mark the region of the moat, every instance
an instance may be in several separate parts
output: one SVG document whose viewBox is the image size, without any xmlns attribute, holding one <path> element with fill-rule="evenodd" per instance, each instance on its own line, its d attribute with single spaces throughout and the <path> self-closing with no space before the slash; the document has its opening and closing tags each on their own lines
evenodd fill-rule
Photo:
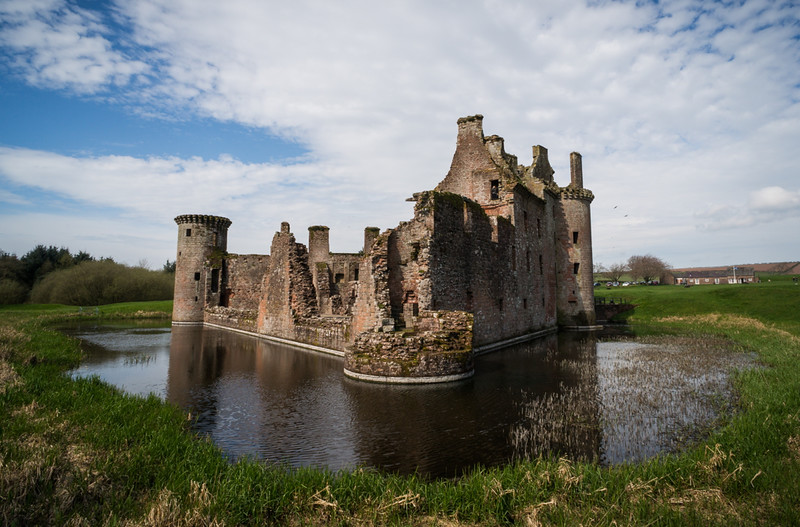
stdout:
<svg viewBox="0 0 800 527">
<path fill-rule="evenodd" d="M 405 474 L 416 472 L 435 477 L 453 476 L 476 465 L 491 466 L 541 454 L 598 460 L 603 463 L 635 462 L 673 448 L 712 423 L 729 395 L 728 367 L 745 364 L 734 356 L 727 362 L 714 355 L 702 372 L 689 373 L 678 349 L 662 349 L 653 344 L 599 340 L 591 333 L 560 333 L 476 358 L 476 375 L 465 381 L 435 385 L 385 385 L 359 382 L 342 376 L 342 359 L 227 331 L 199 327 L 85 326 L 69 329 L 69 333 L 82 339 L 86 357 L 73 376 L 96 375 L 132 394 L 155 394 L 190 413 L 196 432 L 209 437 L 230 458 L 251 457 L 292 467 L 313 466 L 335 470 L 365 466 Z M 646 368 L 649 360 L 670 355 L 670 366 L 654 365 L 631 377 L 632 363 Z M 654 389 L 653 381 L 665 384 Z"/>
</svg>

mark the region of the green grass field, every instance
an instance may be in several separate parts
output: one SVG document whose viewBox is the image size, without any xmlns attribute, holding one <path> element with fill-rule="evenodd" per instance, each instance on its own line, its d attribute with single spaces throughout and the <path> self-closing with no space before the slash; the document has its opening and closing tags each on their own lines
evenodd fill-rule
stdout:
<svg viewBox="0 0 800 527">
<path fill-rule="evenodd" d="M 795 285 L 790 276 L 775 276 L 766 278 L 759 284 L 713 285 L 702 285 L 689 287 L 660 285 L 661 286 L 595 287 L 595 297 L 623 298 L 637 305 L 635 310 L 618 316 L 618 321 L 626 321 L 633 324 L 648 324 L 657 321 L 668 323 L 668 317 L 689 317 L 712 313 L 748 316 L 800 336 L 800 285 Z"/>
<path fill-rule="evenodd" d="M 638 306 L 624 317 L 630 324 L 646 326 L 647 330 L 727 337 L 733 349 L 755 351 L 763 367 L 736 374 L 740 411 L 728 417 L 711 438 L 680 455 L 668 455 L 643 463 L 604 468 L 593 463 L 576 463 L 561 459 L 542 459 L 490 469 L 478 469 L 458 479 L 428 481 L 420 477 L 399 477 L 366 470 L 344 473 L 315 470 L 287 470 L 255 462 L 228 463 L 212 444 L 191 434 L 187 415 L 155 398 L 132 397 L 95 379 L 70 380 L 63 372 L 80 361 L 79 343 L 49 328 L 56 323 L 74 318 L 165 317 L 171 310 L 171 303 L 126 304 L 85 309 L 63 306 L 3 306 L 0 310 L 0 521 L 5 525 L 433 525 L 800 525 L 800 287 L 785 279 L 759 284 L 731 286 L 597 288 L 596 295 L 627 296 Z"/>
</svg>

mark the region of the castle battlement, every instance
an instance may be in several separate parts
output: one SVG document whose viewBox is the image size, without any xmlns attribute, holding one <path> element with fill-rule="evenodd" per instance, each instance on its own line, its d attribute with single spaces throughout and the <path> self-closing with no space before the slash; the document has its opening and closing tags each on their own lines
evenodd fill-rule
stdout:
<svg viewBox="0 0 800 527">
<path fill-rule="evenodd" d="M 583 186 L 582 157 L 576 152 L 570 153 L 570 184 L 561 188 L 555 183 L 546 148 L 534 145 L 531 166 L 520 165 L 516 156 L 505 152 L 503 137 L 483 135 L 483 115 L 459 118 L 455 152 L 447 175 L 433 190 L 414 193 L 414 217 L 382 232 L 377 227 L 365 227 L 362 253 L 329 253 L 330 228 L 320 225 L 308 227 L 308 246 L 298 242 L 285 221 L 273 237 L 270 255 L 231 255 L 226 252 L 229 219 L 210 215 L 180 215 L 175 220 L 179 227 L 174 322 L 214 324 L 345 356 L 344 372 L 355 378 L 383 382 L 442 382 L 471 376 L 475 351 L 493 349 L 565 327 L 593 327 L 595 323 L 592 272 L 590 204 L 595 195 Z"/>
</svg>

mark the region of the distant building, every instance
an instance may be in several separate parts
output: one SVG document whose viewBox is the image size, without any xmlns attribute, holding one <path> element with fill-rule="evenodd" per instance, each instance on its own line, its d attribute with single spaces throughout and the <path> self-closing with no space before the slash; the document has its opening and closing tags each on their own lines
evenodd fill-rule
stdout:
<svg viewBox="0 0 800 527">
<path fill-rule="evenodd" d="M 676 285 L 703 285 L 749 283 L 756 282 L 755 272 L 753 267 L 741 267 L 736 266 L 723 269 L 705 269 L 683 270 L 675 270 L 671 271 Z"/>
<path fill-rule="evenodd" d="M 562 328 L 591 328 L 595 325 L 590 204 L 595 196 L 583 186 L 581 154 L 571 153 L 571 183 L 564 188 L 556 185 L 545 147 L 534 145 L 532 164 L 527 167 L 505 151 L 501 136 L 484 137 L 481 115 L 459 118 L 456 148 L 448 175 L 433 190 L 414 194 L 414 218 L 382 233 L 376 228 L 365 228 L 363 252 L 351 254 L 330 253 L 328 226 L 310 226 L 308 247 L 296 241 L 287 222 L 274 235 L 269 256 L 227 254 L 227 230 L 232 221 L 218 216 L 188 214 L 174 218 L 179 227 L 173 324 L 202 324 L 233 329 L 344 355 L 346 375 L 361 379 L 389 382 L 432 382 L 462 378 L 472 374 L 474 354 Z"/>
</svg>

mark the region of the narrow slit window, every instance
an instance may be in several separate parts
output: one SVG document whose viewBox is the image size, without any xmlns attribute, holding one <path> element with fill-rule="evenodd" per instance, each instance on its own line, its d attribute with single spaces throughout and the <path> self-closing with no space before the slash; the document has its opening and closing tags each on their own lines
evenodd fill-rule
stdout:
<svg viewBox="0 0 800 527">
<path fill-rule="evenodd" d="M 527 298 L 524 298 L 523 301 L 523 309 L 527 310 L 528 308 L 528 302 Z"/>
<path fill-rule="evenodd" d="M 516 271 L 516 248 L 513 244 L 511 247 L 511 269 L 512 271 Z"/>
<path fill-rule="evenodd" d="M 579 269 L 580 263 L 576 262 L 573 265 L 573 273 L 577 275 L 579 271 Z"/>
<path fill-rule="evenodd" d="M 214 268 L 216 269 L 212 269 L 211 280 L 211 289 L 212 293 L 214 293 L 218 292 L 219 288 L 219 269 Z"/>
<path fill-rule="evenodd" d="M 526 255 L 526 268 L 527 272 L 530 272 L 531 268 L 530 263 L 530 259 L 531 255 L 530 250 L 527 250 Z"/>
<path fill-rule="evenodd" d="M 200 272 L 196 272 L 195 271 L 194 276 L 195 281 L 199 281 L 200 279 Z"/>
<path fill-rule="evenodd" d="M 191 228 L 187 228 L 185 232 L 186 237 L 191 237 L 192 233 L 192 229 Z"/>
<path fill-rule="evenodd" d="M 577 244 L 578 242 L 579 236 L 579 232 L 577 231 L 573 231 L 572 236 L 572 240 L 573 244 Z"/>
<path fill-rule="evenodd" d="M 539 265 L 540 275 L 543 275 L 543 259 L 542 255 L 539 255 Z"/>
<path fill-rule="evenodd" d="M 497 302 L 498 302 L 498 310 L 502 312 L 503 310 L 503 299 L 501 298 L 499 298 Z"/>
<path fill-rule="evenodd" d="M 540 239 L 542 235 L 541 228 L 541 221 L 538 217 L 537 219 L 537 234 Z"/>
<path fill-rule="evenodd" d="M 491 200 L 495 200 L 499 199 L 499 180 L 491 180 L 490 185 L 490 198 Z"/>
</svg>

